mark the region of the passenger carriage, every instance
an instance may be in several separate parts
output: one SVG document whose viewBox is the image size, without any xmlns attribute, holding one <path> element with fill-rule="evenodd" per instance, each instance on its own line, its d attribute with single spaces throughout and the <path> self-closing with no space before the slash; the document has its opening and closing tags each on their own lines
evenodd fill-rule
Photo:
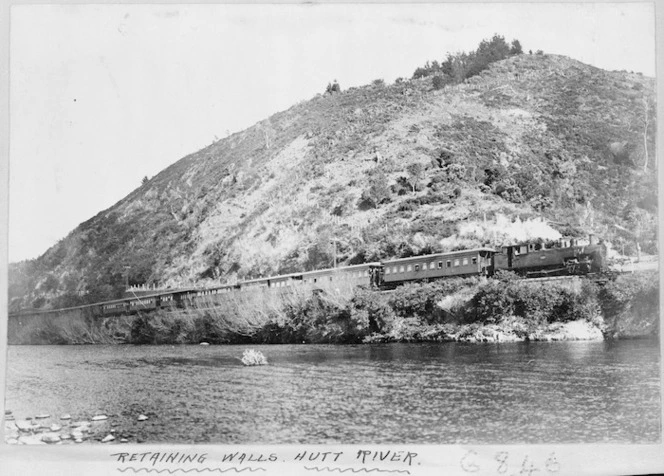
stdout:
<svg viewBox="0 0 664 476">
<path fill-rule="evenodd" d="M 383 262 L 383 281 L 387 286 L 396 284 L 404 281 L 437 279 L 447 277 L 482 275 L 489 275 L 493 273 L 493 257 L 495 250 L 488 248 L 475 248 L 475 249 L 432 254 L 391 260 Z"/>
<path fill-rule="evenodd" d="M 382 264 L 379 262 L 372 262 L 358 265 L 354 265 L 336 268 L 332 268 L 307 272 L 302 274 L 302 280 L 304 284 L 308 284 L 317 287 L 322 287 L 342 283 L 347 283 L 356 286 L 362 285 L 369 286 L 376 286 L 380 284 L 382 273 Z"/>
</svg>

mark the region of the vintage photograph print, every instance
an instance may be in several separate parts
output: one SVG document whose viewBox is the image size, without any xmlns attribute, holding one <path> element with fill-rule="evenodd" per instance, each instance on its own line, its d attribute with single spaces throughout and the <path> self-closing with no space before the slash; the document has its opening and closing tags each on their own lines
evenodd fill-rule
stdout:
<svg viewBox="0 0 664 476">
<path fill-rule="evenodd" d="M 657 116 L 654 3 L 541 3 L 467 4 L 14 4 L 9 10 L 9 248 L 3 436 L 5 445 L 103 446 L 164 444 L 259 445 L 660 444 L 662 438 L 659 317 Z"/>
</svg>

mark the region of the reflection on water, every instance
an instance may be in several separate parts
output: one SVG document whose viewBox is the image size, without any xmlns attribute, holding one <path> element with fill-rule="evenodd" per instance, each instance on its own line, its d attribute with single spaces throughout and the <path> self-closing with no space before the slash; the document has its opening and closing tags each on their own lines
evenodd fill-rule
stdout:
<svg viewBox="0 0 664 476">
<path fill-rule="evenodd" d="M 394 344 L 351 346 L 304 345 L 254 346 L 265 354 L 271 364 L 260 367 L 241 366 L 242 346 L 11 346 L 9 350 L 6 405 L 18 419 L 44 412 L 54 415 L 69 413 L 76 419 L 87 419 L 98 410 L 107 413 L 119 432 L 131 433 L 133 441 L 189 443 L 474 443 L 660 442 L 659 345 L 652 341 L 491 344 Z M 149 421 L 137 423 L 135 418 L 142 413 L 150 416 Z"/>
</svg>

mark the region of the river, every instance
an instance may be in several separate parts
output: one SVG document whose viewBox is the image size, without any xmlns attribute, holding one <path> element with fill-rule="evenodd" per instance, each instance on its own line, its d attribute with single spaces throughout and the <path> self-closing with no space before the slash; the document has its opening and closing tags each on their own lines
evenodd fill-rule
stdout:
<svg viewBox="0 0 664 476">
<path fill-rule="evenodd" d="M 251 346 L 267 355 L 269 366 L 244 367 L 239 360 L 246 346 L 8 346 L 6 406 L 18 420 L 46 412 L 56 424 L 59 416 L 67 412 L 76 420 L 88 420 L 97 412 L 108 415 L 97 435 L 113 432 L 133 442 L 206 443 L 439 443 L 573 443 L 580 442 L 647 443 L 661 440 L 660 352 L 658 342 L 649 339 L 606 342 L 541 342 L 502 344 L 386 344 L 349 346 L 315 345 Z M 139 414 L 149 417 L 146 421 L 136 421 Z"/>
</svg>

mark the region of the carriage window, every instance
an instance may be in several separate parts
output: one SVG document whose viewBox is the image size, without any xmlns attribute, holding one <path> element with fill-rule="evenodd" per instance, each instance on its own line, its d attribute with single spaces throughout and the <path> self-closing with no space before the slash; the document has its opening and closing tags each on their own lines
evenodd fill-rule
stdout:
<svg viewBox="0 0 664 476">
<path fill-rule="evenodd" d="M 440 270 L 443 266 L 443 263 L 444 262 L 440 261 L 438 263 L 438 267 Z"/>
<path fill-rule="evenodd" d="M 419 264 L 415 264 L 415 271 L 419 271 L 420 267 L 420 266 Z"/>
<path fill-rule="evenodd" d="M 471 261 L 473 265 L 474 264 L 477 264 L 477 257 L 472 257 Z"/>
<path fill-rule="evenodd" d="M 390 274 L 390 269 L 388 266 L 385 270 L 385 274 Z"/>
<path fill-rule="evenodd" d="M 450 261 L 452 260 L 447 260 L 446 262 L 446 266 L 447 268 L 451 267 L 452 262 Z"/>
<path fill-rule="evenodd" d="M 520 253 L 522 254 L 526 254 L 528 251 L 528 247 L 525 245 L 524 245 L 520 247 Z"/>
<path fill-rule="evenodd" d="M 408 264 L 410 265 L 407 265 L 407 271 L 410 271 L 408 272 L 412 271 L 412 265 Z"/>
<path fill-rule="evenodd" d="M 399 268 L 399 272 L 404 272 L 405 268 L 404 269 L 404 265 L 400 265 Z"/>
<path fill-rule="evenodd" d="M 463 266 L 468 265 L 468 258 L 466 257 L 464 257 L 462 263 Z"/>
<path fill-rule="evenodd" d="M 454 262 L 454 266 L 457 267 L 459 266 L 459 259 L 455 259 Z"/>
</svg>

